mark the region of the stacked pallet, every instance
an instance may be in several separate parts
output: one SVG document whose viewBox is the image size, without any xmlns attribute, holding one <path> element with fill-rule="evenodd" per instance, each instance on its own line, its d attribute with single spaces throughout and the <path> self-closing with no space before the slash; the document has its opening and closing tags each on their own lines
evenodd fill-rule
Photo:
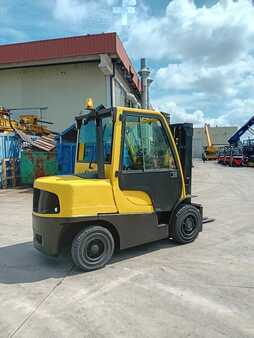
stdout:
<svg viewBox="0 0 254 338">
<path fill-rule="evenodd" d="M 1 160 L 0 167 L 0 186 L 2 189 L 6 189 L 10 187 L 16 187 L 19 178 L 18 173 L 19 164 L 17 159 L 13 158 L 6 159 L 6 158 Z"/>
<path fill-rule="evenodd" d="M 0 189 L 3 188 L 3 189 L 16 186 L 18 183 L 19 167 L 20 147 L 20 143 L 18 139 L 14 133 L 0 133 Z"/>
</svg>

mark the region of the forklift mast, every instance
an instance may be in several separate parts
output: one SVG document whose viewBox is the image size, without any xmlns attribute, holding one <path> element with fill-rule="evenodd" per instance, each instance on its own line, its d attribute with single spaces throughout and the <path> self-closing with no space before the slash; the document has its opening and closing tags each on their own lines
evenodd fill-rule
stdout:
<svg viewBox="0 0 254 338">
<path fill-rule="evenodd" d="M 191 123 L 183 123 L 181 124 L 171 124 L 170 127 L 172 131 L 176 144 L 181 162 L 185 181 L 186 193 L 191 196 L 191 189 L 192 167 L 192 150 L 193 128 L 193 124 Z"/>
</svg>

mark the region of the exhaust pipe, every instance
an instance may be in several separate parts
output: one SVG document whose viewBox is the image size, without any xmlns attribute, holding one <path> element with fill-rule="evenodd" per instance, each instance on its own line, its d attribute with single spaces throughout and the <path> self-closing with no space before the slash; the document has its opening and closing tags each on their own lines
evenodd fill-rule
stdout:
<svg viewBox="0 0 254 338">
<path fill-rule="evenodd" d="M 141 69 L 139 72 L 139 74 L 141 78 L 142 90 L 141 96 L 142 104 L 142 108 L 144 109 L 148 109 L 150 104 L 149 103 L 149 88 L 152 82 L 152 79 L 149 78 L 150 74 L 151 73 L 149 68 L 146 65 L 146 60 L 147 59 L 143 58 L 141 60 Z"/>
</svg>

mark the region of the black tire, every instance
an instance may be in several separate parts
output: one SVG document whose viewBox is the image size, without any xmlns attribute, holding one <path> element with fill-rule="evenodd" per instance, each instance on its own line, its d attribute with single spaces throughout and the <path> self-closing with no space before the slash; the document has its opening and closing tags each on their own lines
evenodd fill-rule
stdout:
<svg viewBox="0 0 254 338">
<path fill-rule="evenodd" d="M 202 221 L 200 213 L 198 209 L 192 205 L 188 204 L 183 204 L 177 211 L 173 219 L 172 230 L 172 236 L 174 241 L 180 244 L 185 244 L 193 242 L 198 236 L 202 225 Z"/>
<path fill-rule="evenodd" d="M 104 227 L 98 226 L 91 226 L 86 228 L 77 234 L 72 243 L 71 253 L 73 261 L 77 267 L 85 271 L 90 271 L 98 269 L 104 267 L 110 260 L 113 254 L 115 246 L 114 239 L 110 231 Z"/>
</svg>

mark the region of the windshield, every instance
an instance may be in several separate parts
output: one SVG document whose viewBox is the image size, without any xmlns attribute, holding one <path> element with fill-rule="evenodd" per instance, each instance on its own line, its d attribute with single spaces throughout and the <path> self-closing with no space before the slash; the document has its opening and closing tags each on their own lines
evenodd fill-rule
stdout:
<svg viewBox="0 0 254 338">
<path fill-rule="evenodd" d="M 79 131 L 78 149 L 78 153 L 77 160 L 79 162 L 91 163 L 95 163 L 97 160 L 96 137 L 96 123 L 95 119 L 90 119 L 87 123 L 82 125 Z M 112 117 L 111 116 L 103 118 L 102 119 L 103 145 L 104 151 L 104 163 L 111 163 L 112 140 L 113 124 Z"/>
</svg>

